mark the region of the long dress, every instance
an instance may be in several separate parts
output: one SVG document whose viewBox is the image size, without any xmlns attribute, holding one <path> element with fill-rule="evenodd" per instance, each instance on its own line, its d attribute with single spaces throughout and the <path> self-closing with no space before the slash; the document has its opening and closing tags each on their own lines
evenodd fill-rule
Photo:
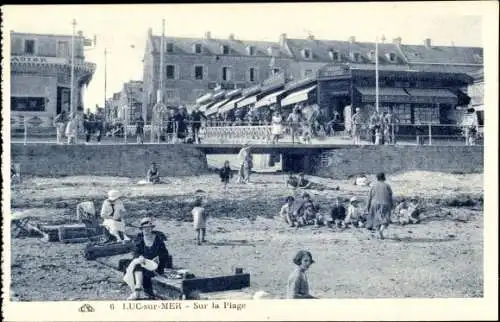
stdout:
<svg viewBox="0 0 500 322">
<path fill-rule="evenodd" d="M 279 116 L 273 116 L 272 119 L 271 135 L 281 135 L 282 133 L 282 126 L 281 121 L 282 123 L 282 118 Z"/>
<path fill-rule="evenodd" d="M 389 185 L 384 182 L 379 181 L 371 187 L 368 200 L 368 204 L 369 214 L 367 226 L 369 228 L 378 228 L 382 225 L 389 225 L 392 209 L 393 204 L 392 195 L 393 195 L 392 190 Z"/>
</svg>

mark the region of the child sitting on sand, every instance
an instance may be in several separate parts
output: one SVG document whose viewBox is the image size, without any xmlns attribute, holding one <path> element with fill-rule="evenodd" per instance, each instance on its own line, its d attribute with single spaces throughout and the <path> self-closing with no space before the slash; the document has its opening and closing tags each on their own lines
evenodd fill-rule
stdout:
<svg viewBox="0 0 500 322">
<path fill-rule="evenodd" d="M 206 223 L 207 215 L 206 211 L 204 207 L 202 207 L 203 203 L 203 197 L 199 196 L 195 199 L 194 207 L 191 212 L 193 216 L 193 225 L 195 230 L 197 234 L 197 244 L 200 245 L 206 242 L 205 236 L 206 234 Z"/>
<path fill-rule="evenodd" d="M 312 224 L 319 225 L 322 220 L 322 216 L 318 213 L 319 207 L 313 203 L 313 201 L 308 193 L 304 193 L 300 202 L 294 210 L 293 215 L 297 220 L 298 226 L 310 225 Z"/>
<path fill-rule="evenodd" d="M 356 197 L 352 197 L 350 200 L 349 205 L 347 211 L 347 215 L 344 221 L 344 225 L 347 226 L 351 225 L 354 227 L 358 227 L 360 228 L 364 226 L 364 221 L 365 223 L 366 219 L 364 215 L 363 210 L 359 205 L 359 201 Z"/>
<path fill-rule="evenodd" d="M 395 221 L 402 225 L 411 224 L 415 224 L 419 222 L 420 211 L 420 207 L 416 198 L 411 198 L 409 203 L 405 199 L 395 208 L 394 213 L 396 219 Z"/>
<path fill-rule="evenodd" d="M 287 224 L 291 226 L 289 227 L 293 227 L 297 224 L 297 220 L 293 214 L 293 207 L 295 199 L 291 196 L 286 197 L 286 204 L 282 206 L 281 210 L 280 211 L 280 217 L 284 219 Z"/>
<path fill-rule="evenodd" d="M 229 161 L 227 159 L 224 163 L 224 164 L 223 168 L 220 169 L 219 174 L 222 183 L 224 183 L 224 188 L 226 189 L 228 183 L 233 176 L 232 170 L 231 170 Z"/>
<path fill-rule="evenodd" d="M 338 228 L 345 228 L 345 224 L 344 221 L 346 218 L 346 210 L 344 205 L 343 204 L 343 198 L 339 196 L 337 197 L 336 197 L 331 209 L 330 212 L 331 221 L 329 222 L 329 226 L 335 225 Z"/>
</svg>

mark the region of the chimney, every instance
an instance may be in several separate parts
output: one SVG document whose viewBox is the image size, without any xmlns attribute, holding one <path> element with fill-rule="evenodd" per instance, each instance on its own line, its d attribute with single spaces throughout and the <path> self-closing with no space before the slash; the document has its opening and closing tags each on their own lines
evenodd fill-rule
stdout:
<svg viewBox="0 0 500 322">
<path fill-rule="evenodd" d="M 206 39 L 211 39 L 211 32 L 210 31 L 206 31 L 204 37 Z"/>
<path fill-rule="evenodd" d="M 315 39 L 313 34 L 309 34 L 307 38 L 307 39 L 312 40 L 314 40 Z"/>
<path fill-rule="evenodd" d="M 83 30 L 82 32 L 81 30 L 77 32 L 78 37 L 83 37 Z"/>
<path fill-rule="evenodd" d="M 430 49 L 431 47 L 431 40 L 430 38 L 426 38 L 424 41 L 424 44 L 427 49 Z"/>
<path fill-rule="evenodd" d="M 402 38 L 400 37 L 395 38 L 393 40 L 393 44 L 397 45 L 401 45 L 402 43 Z"/>
<path fill-rule="evenodd" d="M 282 33 L 280 36 L 280 38 L 279 43 L 281 48 L 284 48 L 285 46 L 286 41 L 287 37 L 286 33 Z"/>
<path fill-rule="evenodd" d="M 148 36 L 152 36 L 152 28 L 148 28 Z"/>
<path fill-rule="evenodd" d="M 355 36 L 350 36 L 348 39 L 349 43 L 351 43 L 351 44 L 356 42 L 356 40 Z"/>
<path fill-rule="evenodd" d="M 235 38 L 234 34 L 231 33 L 228 38 L 229 40 L 234 41 L 235 39 Z"/>
</svg>

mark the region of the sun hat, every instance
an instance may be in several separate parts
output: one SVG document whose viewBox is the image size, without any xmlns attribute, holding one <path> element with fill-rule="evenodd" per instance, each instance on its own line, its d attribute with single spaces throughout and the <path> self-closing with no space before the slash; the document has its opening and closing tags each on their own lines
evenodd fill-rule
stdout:
<svg viewBox="0 0 500 322">
<path fill-rule="evenodd" d="M 108 199 L 112 201 L 114 201 L 121 197 L 121 195 L 119 191 L 113 189 L 108 192 Z"/>
<path fill-rule="evenodd" d="M 350 203 L 358 202 L 358 201 L 357 197 L 353 196 L 354 197 L 350 198 Z"/>
<path fill-rule="evenodd" d="M 142 228 L 149 227 L 155 227 L 155 225 L 153 223 L 151 218 L 147 217 L 141 219 L 139 227 L 142 229 Z"/>
</svg>

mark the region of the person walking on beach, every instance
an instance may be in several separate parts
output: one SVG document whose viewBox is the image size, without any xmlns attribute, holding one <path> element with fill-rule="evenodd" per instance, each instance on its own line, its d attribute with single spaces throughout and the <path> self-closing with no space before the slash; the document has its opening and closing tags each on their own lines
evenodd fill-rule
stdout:
<svg viewBox="0 0 500 322">
<path fill-rule="evenodd" d="M 227 159 L 224 163 L 224 166 L 220 169 L 219 174 L 221 181 L 224 185 L 224 189 L 227 189 L 227 185 L 233 176 L 232 170 L 231 170 L 229 161 Z"/>
<path fill-rule="evenodd" d="M 377 181 L 371 188 L 368 197 L 367 205 L 368 219 L 367 228 L 371 230 L 377 229 L 379 239 L 384 239 L 383 231 L 387 228 L 390 222 L 392 207 L 393 209 L 393 193 L 391 188 L 385 181 L 385 174 L 383 172 L 376 174 Z"/>
</svg>

